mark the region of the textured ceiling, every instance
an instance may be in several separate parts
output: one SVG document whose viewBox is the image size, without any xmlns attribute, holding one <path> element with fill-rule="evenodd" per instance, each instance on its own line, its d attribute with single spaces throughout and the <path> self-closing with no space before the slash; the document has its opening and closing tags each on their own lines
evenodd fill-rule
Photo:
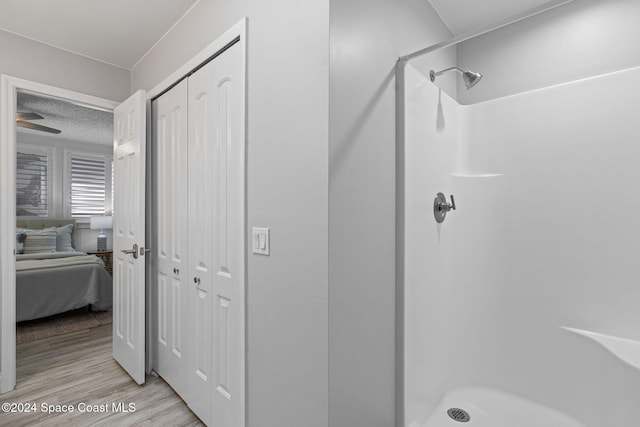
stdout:
<svg viewBox="0 0 640 427">
<path fill-rule="evenodd" d="M 60 134 L 53 134 L 17 127 L 18 132 L 31 134 L 76 141 L 111 145 L 113 141 L 113 113 L 86 107 L 64 100 L 39 96 L 29 93 L 19 92 L 17 98 L 17 112 L 32 112 L 42 115 L 44 119 L 31 121 L 31 122 L 61 130 Z"/>
<path fill-rule="evenodd" d="M 0 0 L 0 29 L 130 70 L 161 37 L 198 1 L 196 0 L 9 0 Z"/>
<path fill-rule="evenodd" d="M 549 4 L 558 3 L 558 0 L 429 0 L 445 23 L 455 36 L 484 26 L 496 23 L 517 14 L 542 5 L 549 3 Z"/>
</svg>

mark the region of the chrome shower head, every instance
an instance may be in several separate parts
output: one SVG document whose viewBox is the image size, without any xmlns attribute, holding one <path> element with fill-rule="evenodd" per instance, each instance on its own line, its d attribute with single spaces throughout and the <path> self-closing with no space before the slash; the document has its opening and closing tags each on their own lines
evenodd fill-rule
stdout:
<svg viewBox="0 0 640 427">
<path fill-rule="evenodd" d="M 482 74 L 468 70 L 463 72 L 463 79 L 465 83 L 466 89 L 470 89 L 478 83 L 482 78 Z"/>
<path fill-rule="evenodd" d="M 454 70 L 459 72 L 463 75 L 463 80 L 467 89 L 470 89 L 476 85 L 482 78 L 482 74 L 475 72 L 467 70 L 465 71 L 457 67 L 451 67 L 444 70 L 437 72 L 433 70 L 430 71 L 430 78 L 433 83 L 435 81 L 436 77 L 448 71 Z"/>
</svg>

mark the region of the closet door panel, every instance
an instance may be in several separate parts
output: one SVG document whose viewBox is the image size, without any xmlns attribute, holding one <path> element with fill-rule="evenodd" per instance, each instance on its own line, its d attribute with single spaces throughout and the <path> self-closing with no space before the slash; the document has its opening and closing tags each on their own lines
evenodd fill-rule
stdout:
<svg viewBox="0 0 640 427">
<path fill-rule="evenodd" d="M 189 384 L 186 379 L 187 367 L 187 318 L 187 279 L 188 275 L 187 254 L 188 233 L 187 220 L 187 130 L 188 84 L 185 80 L 154 101 L 154 118 L 156 149 L 156 161 L 157 239 L 158 331 L 157 336 L 158 360 L 156 370 L 185 400 L 189 398 Z"/>
<path fill-rule="evenodd" d="M 188 378 L 193 397 L 187 402 L 191 409 L 207 424 L 211 424 L 212 362 L 212 249 L 215 244 L 213 230 L 214 195 L 212 189 L 215 184 L 213 145 L 214 138 L 213 113 L 214 100 L 209 69 L 210 63 L 189 77 L 189 132 L 188 161 L 189 165 L 188 178 L 188 223 L 190 240 L 189 259 L 190 284 L 188 289 L 189 345 L 189 367 Z"/>
<path fill-rule="evenodd" d="M 213 409 L 215 419 L 225 426 L 242 425 L 244 418 L 244 213 L 244 163 L 245 159 L 243 123 L 242 52 L 240 45 L 234 45 L 217 58 L 211 72 L 212 83 L 215 99 L 214 107 L 215 145 L 214 155 L 215 199 L 214 222 L 214 265 L 216 273 L 213 279 L 214 304 L 213 308 L 214 324 L 214 380 Z"/>
<path fill-rule="evenodd" d="M 217 426 L 239 426 L 244 424 L 244 199 L 244 156 L 242 59 L 240 45 L 234 45 L 189 77 L 189 229 L 190 241 L 189 258 L 193 279 L 189 299 L 192 346 L 193 364 L 190 368 L 194 398 L 187 403 L 203 421 L 215 420 Z"/>
</svg>

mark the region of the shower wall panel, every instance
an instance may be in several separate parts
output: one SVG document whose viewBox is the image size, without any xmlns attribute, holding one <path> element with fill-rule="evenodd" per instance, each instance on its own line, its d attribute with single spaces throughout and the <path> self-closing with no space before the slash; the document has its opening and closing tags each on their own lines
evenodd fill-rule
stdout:
<svg viewBox="0 0 640 427">
<path fill-rule="evenodd" d="M 640 392 L 640 371 L 621 361 L 599 344 L 564 330 L 565 325 L 640 342 L 640 261 L 640 144 L 639 96 L 640 68 L 632 69 L 463 107 L 456 104 L 407 66 L 405 90 L 406 168 L 405 239 L 405 355 L 405 426 L 419 426 L 425 415 L 442 396 L 458 386 L 473 385 L 497 388 L 563 411 L 589 426 L 614 425 L 631 426 L 640 414 L 636 402 Z M 443 224 L 437 226 L 432 215 L 433 196 L 439 191 L 456 196 L 457 210 L 450 212 Z"/>
<path fill-rule="evenodd" d="M 405 425 L 413 426 L 417 420 L 424 420 L 446 390 L 449 374 L 443 369 L 447 366 L 446 351 L 448 342 L 446 325 L 451 314 L 447 309 L 451 255 L 449 232 L 449 217 L 442 226 L 436 225 L 433 215 L 433 199 L 438 191 L 449 192 L 448 174 L 454 170 L 462 126 L 462 110 L 458 104 L 434 85 L 409 63 L 404 70 L 405 120 L 404 124 L 405 138 L 405 240 L 404 335 L 405 349 L 404 353 Z"/>
<path fill-rule="evenodd" d="M 638 96 L 640 69 L 629 70 L 508 97 L 471 106 L 465 127 L 470 156 L 478 167 L 505 174 L 506 190 L 501 201 L 501 226 L 505 251 L 497 284 L 503 303 L 500 310 L 490 315 L 503 315 L 504 321 L 488 344 L 502 348 L 495 360 L 503 374 L 490 378 L 481 373 L 474 380 L 487 382 L 568 412 L 592 426 L 608 425 L 624 413 L 630 421 L 640 414 L 635 402 L 640 394 L 640 372 L 621 362 L 601 348 L 567 333 L 561 326 L 569 326 L 640 341 L 640 286 L 640 198 L 636 197 L 640 181 L 640 122 L 637 118 L 640 102 Z"/>
<path fill-rule="evenodd" d="M 578 0 L 547 12 L 471 39 L 459 44 L 457 65 L 464 69 L 468 68 L 482 72 L 484 76 L 483 82 L 471 91 L 460 90 L 458 98 L 462 104 L 473 104 L 495 98 L 603 74 L 640 65 L 640 49 L 631 41 L 640 39 L 640 2 L 636 0 Z"/>
</svg>

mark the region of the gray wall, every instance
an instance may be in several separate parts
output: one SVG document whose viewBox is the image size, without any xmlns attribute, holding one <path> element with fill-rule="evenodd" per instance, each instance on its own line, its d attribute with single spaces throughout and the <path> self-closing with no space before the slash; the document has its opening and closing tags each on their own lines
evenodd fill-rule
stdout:
<svg viewBox="0 0 640 427">
<path fill-rule="evenodd" d="M 83 93 L 116 101 L 124 100 L 128 95 L 130 74 L 128 70 L 123 69 L 68 52 L 6 32 L 0 30 L 0 73 Z"/>
<path fill-rule="evenodd" d="M 0 33 L 0 55 L 17 60 L 1 63 L 0 72 L 119 101 L 138 89 L 151 89 L 245 15 L 249 17 L 248 110 L 248 226 L 271 226 L 272 254 L 269 258 L 248 255 L 248 405 L 250 426 L 388 426 L 394 424 L 395 270 L 395 124 L 394 63 L 399 56 L 448 38 L 450 34 L 428 3 L 421 0 L 327 1 L 202 0 L 129 72 L 5 33 Z"/>
<path fill-rule="evenodd" d="M 640 2 L 636 0 L 578 0 L 569 4 L 532 18 L 470 40 L 458 46 L 458 66 L 481 72 L 484 76 L 482 81 L 469 92 L 459 88 L 459 101 L 464 104 L 470 104 L 526 91 L 599 75 L 640 65 L 640 51 L 636 42 L 640 39 Z"/>
<path fill-rule="evenodd" d="M 427 1 L 418 0 L 331 0 L 330 36 L 331 40 L 329 148 L 329 418 L 331 427 L 387 427 L 395 425 L 395 184 L 396 173 L 395 84 L 395 64 L 398 57 L 450 38 L 450 33 Z M 454 64 L 456 50 L 452 50 L 449 60 L 444 59 L 443 63 Z"/>
<path fill-rule="evenodd" d="M 248 226 L 271 227 L 271 257 L 248 254 L 248 425 L 258 427 L 327 426 L 328 336 L 327 215 L 328 183 L 328 95 L 329 1 L 273 0 L 201 0 L 187 16 L 132 70 L 131 91 L 152 88 L 244 16 L 249 16 L 248 59 Z"/>
</svg>

